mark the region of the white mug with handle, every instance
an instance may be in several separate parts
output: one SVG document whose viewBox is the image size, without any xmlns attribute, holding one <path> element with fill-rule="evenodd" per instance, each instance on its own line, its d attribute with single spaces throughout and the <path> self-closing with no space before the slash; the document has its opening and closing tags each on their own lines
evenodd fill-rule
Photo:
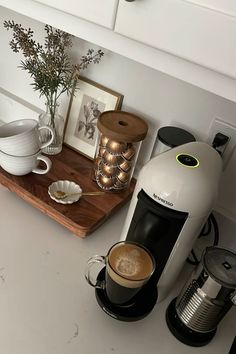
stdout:
<svg viewBox="0 0 236 354">
<path fill-rule="evenodd" d="M 36 153 L 40 150 L 50 145 L 54 138 L 54 132 L 50 127 L 46 126 L 40 126 L 36 120 L 32 119 L 21 119 L 4 124 L 0 126 L 0 150 L 5 153 L 10 155 L 19 156 L 27 156 L 32 155 Z M 46 142 L 42 143 L 42 138 L 41 133 L 44 129 L 50 132 L 50 138 Z"/>
<path fill-rule="evenodd" d="M 13 175 L 20 176 L 22 176 L 32 172 L 38 174 L 46 174 L 50 169 L 52 164 L 51 160 L 47 157 L 41 154 L 41 151 L 38 151 L 36 154 L 27 156 L 15 156 L 7 154 L 1 151 L 0 152 L 0 164 L 2 168 L 3 169 L 9 173 Z M 43 161 L 46 166 L 46 168 L 42 168 L 38 167 L 39 161 Z"/>
</svg>

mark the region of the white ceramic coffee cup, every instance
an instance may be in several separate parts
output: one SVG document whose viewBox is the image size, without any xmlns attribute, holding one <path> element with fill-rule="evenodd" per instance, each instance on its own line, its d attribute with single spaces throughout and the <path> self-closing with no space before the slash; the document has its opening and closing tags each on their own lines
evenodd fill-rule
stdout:
<svg viewBox="0 0 236 354">
<path fill-rule="evenodd" d="M 0 152 L 0 164 L 2 168 L 3 169 L 12 175 L 21 176 L 25 175 L 31 172 L 38 174 L 46 174 L 50 169 L 52 164 L 50 159 L 47 157 L 42 155 L 40 150 L 36 154 L 25 156 L 15 156 L 7 154 L 1 151 Z M 43 161 L 47 167 L 44 169 L 37 167 L 39 161 Z"/>
<path fill-rule="evenodd" d="M 52 129 L 47 126 L 43 126 L 39 127 L 38 122 L 33 119 L 23 119 L 21 120 L 13 121 L 0 126 L 0 150 L 8 154 L 16 156 L 25 156 L 32 155 L 36 153 L 40 150 L 51 144 L 54 138 L 54 133 Z M 40 132 L 45 129 L 49 130 L 51 138 L 45 143 L 41 143 Z"/>
</svg>

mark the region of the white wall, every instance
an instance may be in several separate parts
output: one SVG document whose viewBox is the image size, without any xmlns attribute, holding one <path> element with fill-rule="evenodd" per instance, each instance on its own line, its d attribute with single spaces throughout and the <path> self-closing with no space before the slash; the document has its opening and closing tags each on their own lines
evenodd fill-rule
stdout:
<svg viewBox="0 0 236 354">
<path fill-rule="evenodd" d="M 186 129 L 193 133 L 198 140 L 206 140 L 211 123 L 217 116 L 235 125 L 236 104 L 232 102 L 159 72 L 104 49 L 105 55 L 101 63 L 90 67 L 83 75 L 99 83 L 124 95 L 123 109 L 138 114 L 148 122 L 150 127 L 148 137 L 145 142 L 142 152 L 144 161 L 148 158 L 159 127 L 165 125 L 176 125 Z M 30 115 L 32 110 L 34 117 L 44 106 L 44 100 L 39 98 L 37 92 L 32 91 L 29 75 L 18 68 L 21 58 L 19 54 L 13 53 L 8 44 L 12 36 L 0 25 L 0 41 L 1 45 L 0 68 L 0 119 L 8 121 Z M 0 15 L 0 23 L 2 24 L 4 20 L 12 19 L 26 27 L 31 27 L 36 33 L 36 38 L 42 41 L 44 34 L 42 24 L 2 8 Z M 87 48 L 91 47 L 96 48 L 94 45 L 75 38 L 72 54 L 73 60 L 77 61 Z M 25 111 L 21 109 L 13 109 L 12 99 L 17 99 L 20 103 L 25 102 L 28 107 Z M 61 106 L 61 113 L 65 114 L 68 106 L 68 97 L 64 97 Z M 229 243 L 236 246 L 236 237 L 229 231 L 227 237 Z M 9 101 L 4 101 L 7 94 Z M 230 227 L 234 229 L 231 222 Z"/>
<path fill-rule="evenodd" d="M 144 66 L 111 52 L 105 50 L 105 56 L 103 60 L 99 65 L 92 66 L 82 74 L 112 89 L 124 94 L 124 101 L 123 108 L 139 114 L 145 118 L 157 128 L 164 124 L 177 123 L 193 132 L 199 138 L 206 138 L 211 121 L 217 116 L 233 123 L 235 122 L 235 110 L 236 104 L 176 79 Z M 21 56 L 12 52 L 8 44 L 11 38 L 11 34 L 4 29 L 2 25 L 0 27 L 0 35 L 1 51 L 3 55 L 0 56 L 0 87 L 1 87 L 37 106 L 44 108 L 43 99 L 39 100 L 37 92 L 33 92 L 28 74 L 16 67 L 20 64 Z M 36 31 L 36 38 L 40 40 L 43 38 L 42 24 L 5 9 L 1 7 L 0 20 L 1 25 L 5 19 L 13 19 L 24 26 L 29 27 Z M 76 38 L 74 42 L 73 55 L 74 61 L 82 55 L 88 47 L 96 47 L 92 44 L 87 43 Z"/>
</svg>

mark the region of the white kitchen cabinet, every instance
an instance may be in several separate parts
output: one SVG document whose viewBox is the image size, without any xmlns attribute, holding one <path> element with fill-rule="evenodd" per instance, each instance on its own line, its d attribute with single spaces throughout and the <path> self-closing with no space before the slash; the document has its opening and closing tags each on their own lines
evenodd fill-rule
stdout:
<svg viewBox="0 0 236 354">
<path fill-rule="evenodd" d="M 0 5 L 6 8 L 41 22 L 46 23 L 72 34 L 82 39 L 114 52 L 176 78 L 184 81 L 223 97 L 236 102 L 236 6 L 232 0 L 138 0 L 131 2 L 123 0 L 69 0 L 65 2 L 61 0 L 0 0 Z"/>
<path fill-rule="evenodd" d="M 225 4 L 220 5 L 220 1 L 212 0 L 197 0 L 193 1 L 177 0 L 148 0 L 129 2 L 120 0 L 118 9 L 115 28 L 116 32 L 151 46 L 224 74 L 236 78 L 236 16 L 236 5 L 226 1 Z M 197 3 L 208 6 L 213 6 L 209 7 L 196 5 Z M 225 13 L 226 10 L 231 12 L 231 16 Z"/>
<path fill-rule="evenodd" d="M 235 15 L 236 13 L 236 2 L 231 0 L 184 0 L 193 3 L 197 5 L 204 6 L 214 10 L 220 11 L 221 12 Z"/>
<path fill-rule="evenodd" d="M 114 25 L 115 17 L 118 1 L 119 0 L 104 0 L 100 1 L 94 0 L 66 0 L 68 1 L 60 0 L 36 0 L 36 2 L 42 3 L 52 7 L 82 18 L 89 21 L 93 22 L 111 29 L 113 29 Z"/>
</svg>

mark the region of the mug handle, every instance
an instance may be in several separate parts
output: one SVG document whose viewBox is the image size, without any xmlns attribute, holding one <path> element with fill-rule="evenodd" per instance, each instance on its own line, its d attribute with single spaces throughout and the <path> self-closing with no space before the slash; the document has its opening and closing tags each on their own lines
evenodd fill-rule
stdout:
<svg viewBox="0 0 236 354">
<path fill-rule="evenodd" d="M 91 275 L 91 270 L 94 264 L 100 263 L 104 263 L 102 264 L 106 265 L 106 258 L 103 256 L 97 255 L 95 255 L 89 259 L 87 263 L 87 267 L 85 271 L 85 277 L 89 285 L 93 286 L 95 288 L 104 289 L 105 287 L 105 281 L 96 280 L 95 282 Z"/>
<path fill-rule="evenodd" d="M 32 170 L 33 173 L 40 174 L 45 174 L 50 170 L 52 163 L 50 159 L 45 156 L 44 156 L 40 154 L 40 155 L 37 156 L 37 160 L 42 161 L 46 164 L 46 169 L 42 169 L 38 168 L 37 167 Z"/>
<path fill-rule="evenodd" d="M 52 128 L 51 128 L 47 126 L 42 126 L 38 127 L 38 129 L 39 131 L 43 129 L 45 129 L 49 130 L 49 131 L 51 135 L 51 139 L 50 137 L 49 141 L 46 142 L 41 145 L 40 149 L 42 149 L 48 146 L 53 142 L 55 135 L 55 134 Z"/>
</svg>

